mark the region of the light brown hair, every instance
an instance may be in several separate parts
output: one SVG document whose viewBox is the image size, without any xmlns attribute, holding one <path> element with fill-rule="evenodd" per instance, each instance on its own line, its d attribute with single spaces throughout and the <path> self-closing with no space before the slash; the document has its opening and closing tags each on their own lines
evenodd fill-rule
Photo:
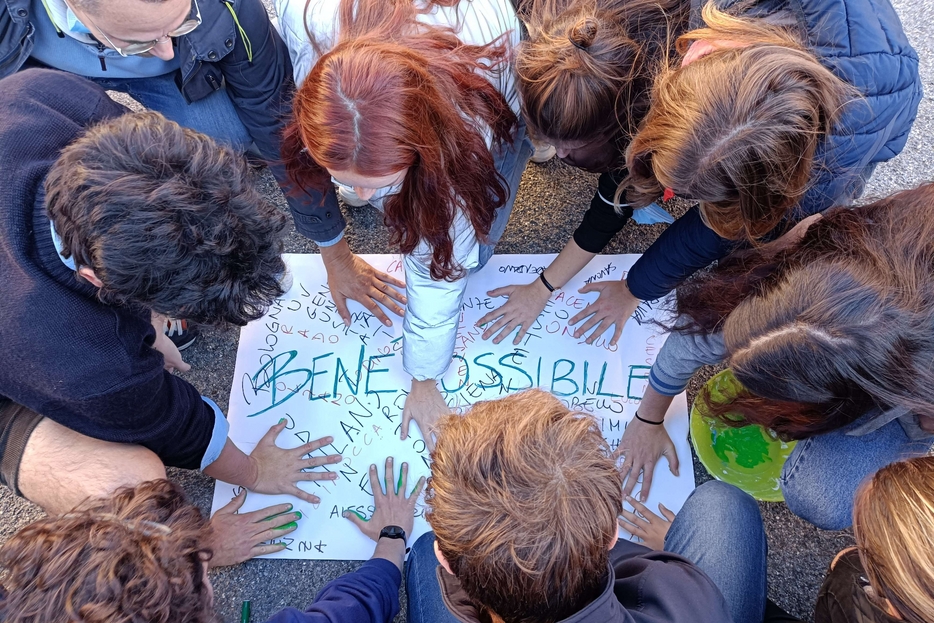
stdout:
<svg viewBox="0 0 934 623">
<path fill-rule="evenodd" d="M 6 596 L 0 603 L 0 619 L 6 623 L 71 623 L 78 620 L 84 623 L 204 623 L 215 621 L 209 590 L 204 583 L 204 561 L 211 555 L 203 545 L 207 521 L 196 507 L 188 504 L 180 487 L 164 479 L 121 490 L 108 499 L 91 501 L 62 516 L 42 519 L 21 529 L 0 550 L 0 566 L 5 574 L 3 585 Z"/>
<path fill-rule="evenodd" d="M 623 148 L 648 110 L 652 82 L 677 35 L 685 30 L 690 3 L 685 0 L 616 0 L 612 2 L 589 0 L 529 0 L 520 3 L 519 12 L 529 31 L 528 40 L 522 42 L 517 52 L 516 65 L 524 116 L 533 134 L 552 140 L 572 142 L 622 134 Z"/>
<path fill-rule="evenodd" d="M 854 530 L 861 561 L 876 596 L 887 599 L 903 619 L 911 623 L 929 623 L 934 612 L 934 456 L 925 456 L 893 463 L 881 469 L 857 492 L 854 504 Z"/>
<path fill-rule="evenodd" d="M 508 397 L 474 405 L 465 416 L 447 416 L 441 420 L 426 499 L 429 510 L 426 516 L 435 533 L 437 545 L 472 602 L 510 623 L 530 622 L 545 623 L 561 620 L 580 610 L 605 588 L 609 546 L 617 534 L 617 517 L 622 506 L 621 477 L 595 421 L 590 415 L 571 412 L 558 400 L 542 390 L 529 390 Z"/>
<path fill-rule="evenodd" d="M 635 190 L 626 195 L 634 205 L 648 205 L 668 188 L 685 197 L 699 201 L 702 216 L 709 227 L 727 239 L 755 241 L 776 227 L 808 190 L 819 144 L 832 129 L 842 106 L 855 91 L 826 68 L 790 31 L 764 21 L 731 17 L 708 4 L 702 14 L 708 27 L 687 33 L 678 40 L 678 50 L 684 53 L 692 41 L 731 41 L 736 47 L 718 49 L 692 63 L 660 73 L 653 91 L 651 108 L 627 152 L 627 163 Z"/>
</svg>

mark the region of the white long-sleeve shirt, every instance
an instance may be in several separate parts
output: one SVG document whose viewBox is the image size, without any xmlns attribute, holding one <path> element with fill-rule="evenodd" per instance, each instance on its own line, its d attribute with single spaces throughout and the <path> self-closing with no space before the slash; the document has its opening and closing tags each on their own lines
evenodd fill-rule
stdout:
<svg viewBox="0 0 934 623">
<path fill-rule="evenodd" d="M 403 327 L 403 368 L 417 380 L 439 379 L 449 367 L 456 337 L 460 309 L 466 286 L 466 277 L 453 282 L 433 280 L 430 275 L 431 248 L 424 242 L 404 258 L 407 304 Z M 509 0 L 463 0 L 455 7 L 434 7 L 417 15 L 418 23 L 452 28 L 463 43 L 470 45 L 485 45 L 508 33 L 507 42 L 514 49 L 521 37 L 520 23 Z M 301 84 L 318 58 L 308 39 L 305 28 L 305 0 L 276 0 L 280 32 L 290 51 L 296 84 Z M 310 0 L 307 13 L 307 26 L 322 49 L 330 49 L 337 42 L 338 12 L 340 0 Z M 480 246 L 476 233 L 467 217 L 458 210 L 451 229 L 454 261 L 468 271 L 478 267 Z M 519 100 L 512 66 L 488 73 L 487 77 L 505 98 L 515 113 L 519 115 Z M 368 201 L 382 211 L 385 196 L 379 194 Z M 486 126 L 479 128 L 490 148 L 492 135 Z M 416 0 L 417 9 L 423 9 L 426 4 L 423 0 Z M 336 243 L 339 238 L 321 245 Z"/>
</svg>

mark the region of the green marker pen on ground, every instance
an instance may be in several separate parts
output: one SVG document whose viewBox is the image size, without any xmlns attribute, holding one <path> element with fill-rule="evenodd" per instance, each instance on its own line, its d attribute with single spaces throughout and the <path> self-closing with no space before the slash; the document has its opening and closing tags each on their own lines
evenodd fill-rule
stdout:
<svg viewBox="0 0 934 623">
<path fill-rule="evenodd" d="M 248 599 L 242 602 L 241 613 L 241 623 L 250 623 L 251 617 L 251 603 Z"/>
</svg>

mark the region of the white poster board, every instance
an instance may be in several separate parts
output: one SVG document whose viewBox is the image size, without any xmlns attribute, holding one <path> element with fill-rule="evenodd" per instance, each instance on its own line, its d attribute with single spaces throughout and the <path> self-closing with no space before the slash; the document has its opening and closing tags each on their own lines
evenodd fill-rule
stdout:
<svg viewBox="0 0 934 623">
<path fill-rule="evenodd" d="M 309 482 L 298 485 L 321 498 L 314 506 L 291 496 L 249 494 L 241 513 L 288 501 L 304 515 L 296 530 L 281 540 L 288 547 L 270 558 L 365 560 L 372 555 L 374 545 L 341 515 L 350 508 L 370 517 L 373 499 L 368 480 L 368 465 L 377 464 L 382 479 L 386 456 L 393 456 L 396 468 L 409 462 L 410 483 L 429 473 L 429 456 L 414 421 L 406 442 L 399 439 L 402 408 L 411 378 L 402 370 L 402 321 L 393 315 L 393 326 L 387 328 L 355 302 L 349 302 L 353 318 L 349 328 L 342 323 L 329 296 L 325 269 L 320 255 L 286 254 L 293 278 L 292 289 L 262 318 L 242 328 L 229 407 L 230 439 L 247 454 L 274 423 L 285 417 L 289 423 L 276 442 L 281 447 L 296 447 L 311 440 L 331 435 L 335 440 L 316 454 L 342 454 L 343 462 L 318 468 L 338 472 L 338 480 Z M 519 346 L 512 346 L 512 336 L 497 345 L 482 339 L 476 321 L 506 299 L 490 299 L 485 292 L 500 286 L 529 281 L 554 259 L 554 255 L 495 255 L 483 270 L 471 276 L 463 304 L 454 358 L 442 384 L 448 405 L 461 411 L 472 404 L 536 385 L 557 395 L 569 408 L 593 414 L 600 420 L 603 434 L 615 449 L 647 386 L 647 374 L 667 335 L 651 321 L 658 304 L 644 303 L 627 324 L 617 347 L 609 346 L 609 332 L 590 345 L 574 337 L 566 322 L 597 295 L 579 295 L 578 288 L 591 281 L 622 278 L 639 255 L 598 256 L 552 300 Z M 695 486 L 692 469 L 682 469 L 680 478 L 673 477 L 664 458 L 657 467 L 647 507 L 656 511 L 659 501 L 676 513 Z M 683 463 L 690 460 L 686 398 L 683 393 L 675 399 L 664 422 Z M 391 255 L 363 255 L 368 263 L 404 280 L 401 258 Z M 240 488 L 217 481 L 212 512 L 228 503 Z M 409 543 L 429 529 L 420 503 Z"/>
</svg>

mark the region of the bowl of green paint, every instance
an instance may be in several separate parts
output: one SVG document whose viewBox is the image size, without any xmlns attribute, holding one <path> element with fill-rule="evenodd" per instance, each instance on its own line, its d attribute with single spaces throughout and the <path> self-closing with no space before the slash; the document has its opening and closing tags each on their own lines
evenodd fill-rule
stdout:
<svg viewBox="0 0 934 623">
<path fill-rule="evenodd" d="M 713 477 L 736 486 L 760 501 L 783 501 L 779 480 L 784 463 L 797 443 L 782 441 L 772 430 L 756 425 L 737 427 L 727 425 L 721 419 L 710 417 L 705 404 L 698 397 L 691 409 L 690 428 L 691 440 L 699 460 Z M 726 369 L 710 379 L 706 386 L 712 401 L 718 405 L 730 403 L 743 388 L 730 370 Z M 728 413 L 722 417 L 729 418 L 733 415 Z M 736 413 L 735 419 L 742 417 Z"/>
</svg>

